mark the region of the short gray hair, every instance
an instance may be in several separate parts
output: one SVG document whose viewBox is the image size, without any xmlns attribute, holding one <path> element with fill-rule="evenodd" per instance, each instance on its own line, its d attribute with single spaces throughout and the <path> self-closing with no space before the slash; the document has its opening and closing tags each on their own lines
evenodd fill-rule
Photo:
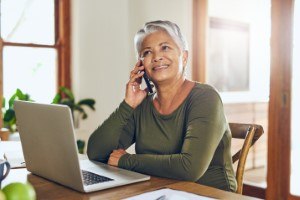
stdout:
<svg viewBox="0 0 300 200">
<path fill-rule="evenodd" d="M 164 31 L 168 33 L 174 40 L 177 44 L 181 50 L 188 50 L 188 46 L 186 40 L 183 36 L 179 27 L 174 23 L 169 21 L 165 21 L 159 20 L 157 21 L 153 21 L 145 23 L 144 27 L 137 32 L 134 38 L 135 50 L 137 58 L 138 57 L 141 50 L 141 46 L 142 42 L 146 36 L 157 31 Z"/>
</svg>

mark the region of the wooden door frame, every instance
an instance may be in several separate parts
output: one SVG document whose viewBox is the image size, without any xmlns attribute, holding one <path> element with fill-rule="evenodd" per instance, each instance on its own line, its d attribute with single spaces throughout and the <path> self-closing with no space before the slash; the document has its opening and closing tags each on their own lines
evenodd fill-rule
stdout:
<svg viewBox="0 0 300 200">
<path fill-rule="evenodd" d="M 206 51 L 207 47 L 207 43 L 208 21 L 208 0 L 193 0 L 193 20 L 192 41 L 192 46 L 193 52 L 192 50 L 193 55 L 192 62 L 192 78 L 194 81 L 203 82 L 204 84 L 206 77 L 206 64 L 207 59 L 206 57 L 207 53 Z"/>
<path fill-rule="evenodd" d="M 266 199 L 290 199 L 299 200 L 300 198 L 290 194 L 291 158 L 291 94 L 292 84 L 291 86 L 293 43 L 293 24 L 294 0 L 272 0 L 272 12 L 271 61 L 270 99 L 269 106 L 269 120 L 268 153 L 267 184 Z"/>
</svg>

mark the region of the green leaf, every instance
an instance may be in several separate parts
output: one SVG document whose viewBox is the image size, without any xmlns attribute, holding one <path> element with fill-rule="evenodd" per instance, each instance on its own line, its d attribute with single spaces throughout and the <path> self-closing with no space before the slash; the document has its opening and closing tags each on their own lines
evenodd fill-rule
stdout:
<svg viewBox="0 0 300 200">
<path fill-rule="evenodd" d="M 25 94 L 23 97 L 25 98 L 21 99 L 19 100 L 29 101 L 33 101 L 30 99 L 30 95 L 29 94 Z"/>
<path fill-rule="evenodd" d="M 84 109 L 80 106 L 76 104 L 74 106 L 74 110 L 76 110 L 80 112 L 81 113 L 85 112 L 84 111 Z"/>
<path fill-rule="evenodd" d="M 9 122 L 15 118 L 15 111 L 11 108 L 9 108 L 5 113 L 3 119 L 4 122 Z"/>
<path fill-rule="evenodd" d="M 13 106 L 14 100 L 16 99 L 17 95 L 15 94 L 13 95 L 12 96 L 9 100 L 9 108 L 12 108 Z"/>
<path fill-rule="evenodd" d="M 95 106 L 95 100 L 93 99 L 84 99 L 80 101 L 79 100 L 78 105 L 85 105 L 89 107 L 93 110 L 95 110 L 94 104 Z"/>
<path fill-rule="evenodd" d="M 5 96 L 4 98 L 3 96 L 2 103 L 2 108 L 5 108 L 6 102 Z"/>
<path fill-rule="evenodd" d="M 74 101 L 74 96 L 71 90 L 65 87 L 60 87 L 60 91 L 63 93 L 72 100 Z"/>
<path fill-rule="evenodd" d="M 63 86 L 62 86 L 60 87 L 59 88 L 59 92 L 54 98 L 52 102 L 53 103 L 63 104 L 69 106 L 71 109 L 72 114 L 74 117 L 74 111 L 78 111 L 81 116 L 82 119 L 86 119 L 88 116 L 84 109 L 84 106 L 86 106 L 93 110 L 95 110 L 94 104 L 95 106 L 95 100 L 90 98 L 80 100 L 77 104 L 75 101 L 75 99 L 73 94 L 71 90 Z"/>
<path fill-rule="evenodd" d="M 82 119 L 86 119 L 87 117 L 87 116 L 86 112 L 83 112 Z"/>
<path fill-rule="evenodd" d="M 77 144 L 78 152 L 82 154 L 84 153 L 83 150 L 84 152 L 85 141 L 83 140 L 77 140 Z"/>
<path fill-rule="evenodd" d="M 19 100 L 26 100 L 26 97 L 20 89 L 18 88 L 16 91 L 16 96 L 17 96 Z"/>
<path fill-rule="evenodd" d="M 61 96 L 58 92 L 58 95 L 57 93 L 52 101 L 52 104 L 59 104 L 61 100 Z"/>
<path fill-rule="evenodd" d="M 74 110 L 75 110 L 79 111 L 82 116 L 82 119 L 86 119 L 87 118 L 87 114 L 81 106 L 77 105 L 75 105 Z"/>
<path fill-rule="evenodd" d="M 2 102 L 3 110 L 3 123 L 4 127 L 8 128 L 11 132 L 15 132 L 17 127 L 16 126 L 16 118 L 14 108 L 14 101 L 17 100 L 30 101 L 34 101 L 30 99 L 30 95 L 24 93 L 18 88 L 15 93 L 11 96 L 8 102 L 8 105 L 9 107 L 6 111 L 5 106 L 5 98 L 3 98 L 3 104 Z"/>
<path fill-rule="evenodd" d="M 61 101 L 62 104 L 66 104 L 65 103 L 69 105 L 73 104 L 74 106 L 74 101 L 68 98 L 62 98 Z"/>
</svg>

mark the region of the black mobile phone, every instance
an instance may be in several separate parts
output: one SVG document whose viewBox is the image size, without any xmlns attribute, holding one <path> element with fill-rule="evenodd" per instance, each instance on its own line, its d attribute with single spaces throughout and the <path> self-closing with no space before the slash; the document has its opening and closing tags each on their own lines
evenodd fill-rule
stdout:
<svg viewBox="0 0 300 200">
<path fill-rule="evenodd" d="M 143 77 L 144 79 L 149 93 L 152 94 L 153 92 L 152 86 L 151 86 L 149 78 L 147 74 L 146 75 L 146 71 L 144 71 Z"/>
<path fill-rule="evenodd" d="M 143 78 L 144 78 L 148 91 L 149 94 L 152 94 L 153 92 L 152 86 L 151 85 L 150 80 L 147 74 L 146 73 L 145 69 L 144 71 Z M 142 59 L 141 62 L 140 66 L 144 65 L 143 64 Z"/>
</svg>

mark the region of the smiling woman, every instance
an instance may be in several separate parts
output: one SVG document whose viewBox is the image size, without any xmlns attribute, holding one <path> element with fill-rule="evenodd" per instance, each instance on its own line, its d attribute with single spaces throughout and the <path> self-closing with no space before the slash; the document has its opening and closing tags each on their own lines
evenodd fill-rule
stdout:
<svg viewBox="0 0 300 200">
<path fill-rule="evenodd" d="M 135 39 L 136 56 L 142 60 L 137 62 L 130 74 L 130 79 L 127 84 L 124 100 L 103 124 L 96 129 L 89 139 L 88 150 L 89 159 L 105 162 L 111 165 L 155 176 L 191 181 L 225 190 L 236 191 L 236 183 L 233 170 L 230 150 L 231 142 L 231 133 L 223 110 L 223 106 L 220 96 L 213 87 L 188 80 L 184 72 L 187 66 L 188 52 L 187 45 L 178 26 L 170 21 L 153 21 L 145 24 L 143 28 L 137 32 Z M 142 76 L 146 72 L 156 88 L 156 93 L 147 95 L 147 89 L 141 88 Z M 136 143 L 136 154 L 130 154 L 125 151 L 132 143 Z"/>
<path fill-rule="evenodd" d="M 159 82 L 164 81 L 168 85 L 168 77 L 181 77 L 184 71 L 184 64 L 186 68 L 186 64 L 188 55 L 187 51 L 182 51 L 178 44 L 171 38 L 169 34 L 163 31 L 158 31 L 144 38 L 141 47 L 140 56 L 143 60 L 143 64 L 147 73 L 151 77 L 154 82 Z M 179 66 L 178 68 L 171 67 L 172 65 Z M 152 59 L 156 63 L 154 64 L 152 63 Z"/>
</svg>

